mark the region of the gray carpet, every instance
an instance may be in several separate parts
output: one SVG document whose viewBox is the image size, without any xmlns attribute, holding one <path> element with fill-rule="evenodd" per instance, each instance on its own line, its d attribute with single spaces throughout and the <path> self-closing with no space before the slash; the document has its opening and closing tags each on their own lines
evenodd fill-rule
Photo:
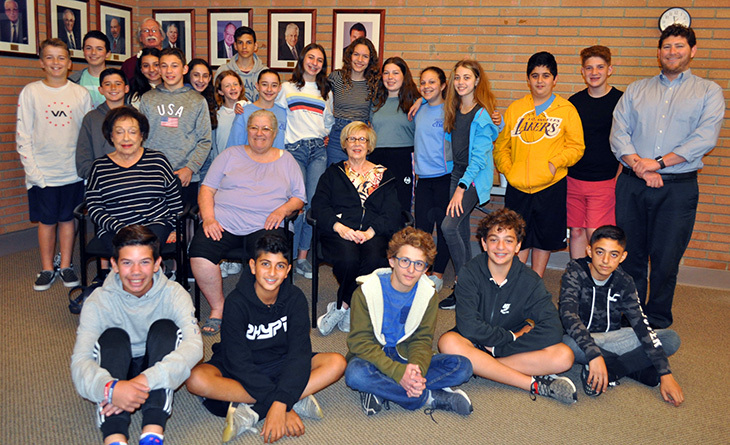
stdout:
<svg viewBox="0 0 730 445">
<path fill-rule="evenodd" d="M 470 395 L 474 408 L 473 415 L 466 417 L 444 412 L 433 413 L 435 422 L 421 411 L 409 412 L 396 406 L 373 417 L 365 417 L 361 411 L 357 394 L 346 387 L 342 380 L 317 395 L 325 413 L 325 419 L 318 421 L 305 419 L 306 435 L 297 439 L 283 438 L 282 443 L 317 444 L 378 444 L 393 443 L 416 444 L 552 443 L 730 443 L 730 427 L 724 383 L 728 374 L 726 341 L 722 341 L 730 314 L 730 292 L 680 286 L 677 291 L 674 327 L 682 337 L 682 347 L 670 361 L 676 377 L 684 390 L 686 401 L 679 409 L 663 403 L 658 389 L 648 388 L 627 379 L 618 387 L 595 399 L 587 397 L 579 389 L 579 402 L 569 407 L 544 397 L 532 402 L 526 392 L 480 379 L 473 379 L 461 387 Z M 0 273 L 9 280 L 0 282 L 0 288 L 6 320 L 2 327 L 0 390 L 2 401 L 0 444 L 30 444 L 101 443 L 101 437 L 92 420 L 93 405 L 76 395 L 70 379 L 69 364 L 78 318 L 67 311 L 66 290 L 59 281 L 47 292 L 33 292 L 32 285 L 38 264 L 38 250 L 27 250 L 0 257 Z M 176 394 L 173 416 L 167 425 L 166 440 L 168 444 L 218 444 L 224 421 L 209 414 L 183 387 Z M 326 338 L 312 330 L 313 347 L 317 351 L 346 352 L 345 334 L 337 331 Z M 319 311 L 324 311 L 326 303 L 333 300 L 335 285 L 329 266 L 322 266 Z M 436 337 L 453 326 L 453 311 L 440 311 Z M 557 293 L 560 275 L 559 271 L 548 271 L 546 281 L 550 292 Z M 135 443 L 139 433 L 141 415 L 133 416 L 130 443 Z M 262 443 L 261 439 L 249 433 L 231 443 Z M 297 276 L 294 282 L 310 295 L 310 281 Z M 578 367 L 566 374 L 579 386 Z M 233 287 L 238 276 L 223 280 L 227 291 Z M 207 360 L 213 338 L 205 337 Z M 203 317 L 209 308 L 203 303 Z"/>
</svg>

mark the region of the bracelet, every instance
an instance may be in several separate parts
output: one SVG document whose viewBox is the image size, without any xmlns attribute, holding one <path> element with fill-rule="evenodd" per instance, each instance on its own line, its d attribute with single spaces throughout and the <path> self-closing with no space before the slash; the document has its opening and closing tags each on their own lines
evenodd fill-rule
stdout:
<svg viewBox="0 0 730 445">
<path fill-rule="evenodd" d="M 109 390 L 111 383 L 112 385 L 113 380 L 108 382 L 107 382 L 104 388 L 104 396 L 103 400 L 106 401 L 110 400 L 109 399 Z"/>
<path fill-rule="evenodd" d="M 113 394 L 114 388 L 117 383 L 120 380 L 116 379 L 112 381 L 110 386 L 109 391 L 107 402 L 110 404 L 112 403 Z"/>
</svg>

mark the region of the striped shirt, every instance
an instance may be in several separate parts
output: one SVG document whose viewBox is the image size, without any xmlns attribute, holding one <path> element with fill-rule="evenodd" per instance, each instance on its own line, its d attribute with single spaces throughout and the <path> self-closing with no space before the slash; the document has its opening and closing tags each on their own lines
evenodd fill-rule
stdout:
<svg viewBox="0 0 730 445">
<path fill-rule="evenodd" d="M 157 224 L 171 226 L 176 215 L 182 211 L 182 205 L 179 182 L 166 158 L 161 152 L 145 149 L 141 158 L 132 166 L 125 168 L 118 165 L 107 155 L 94 160 L 87 186 L 86 196 L 88 212 L 92 220 L 97 225 L 97 235 L 101 237 L 106 233 L 116 234 L 122 228 L 131 224 L 139 224 L 147 226 Z"/>
<path fill-rule="evenodd" d="M 369 122 L 371 107 L 371 102 L 368 98 L 368 89 L 366 80 L 358 81 L 353 81 L 351 86 L 347 88 L 344 83 L 341 70 L 335 70 L 329 76 L 329 80 L 332 88 L 333 100 L 333 117 L 353 121 Z"/>
</svg>

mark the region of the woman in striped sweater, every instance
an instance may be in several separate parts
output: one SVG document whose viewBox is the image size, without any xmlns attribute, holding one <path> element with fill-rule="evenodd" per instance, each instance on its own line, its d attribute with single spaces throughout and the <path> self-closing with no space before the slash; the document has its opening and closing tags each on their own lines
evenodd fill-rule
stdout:
<svg viewBox="0 0 730 445">
<path fill-rule="evenodd" d="M 174 221 L 175 217 L 182 209 L 179 180 L 175 176 L 167 159 L 161 152 L 143 148 L 142 144 L 149 132 L 149 123 L 145 116 L 132 107 L 126 106 L 112 110 L 108 113 L 102 125 L 102 134 L 115 147 L 115 151 L 98 159 L 93 163 L 87 186 L 86 196 L 88 212 L 97 229 L 97 235 L 111 252 L 113 236 L 124 227 L 131 224 L 138 224 L 146 226 L 156 234 L 160 240 L 175 242 Z"/>
</svg>

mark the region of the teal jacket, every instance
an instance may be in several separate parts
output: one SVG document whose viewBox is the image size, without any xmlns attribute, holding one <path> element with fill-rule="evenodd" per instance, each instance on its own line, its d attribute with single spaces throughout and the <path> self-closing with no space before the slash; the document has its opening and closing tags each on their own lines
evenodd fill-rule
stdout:
<svg viewBox="0 0 730 445">
<path fill-rule="evenodd" d="M 490 198 L 493 181 L 493 173 L 494 165 L 492 152 L 493 148 L 493 144 L 499 134 L 499 128 L 493 124 L 490 114 L 484 108 L 480 108 L 477 112 L 470 126 L 470 130 L 468 166 L 459 183 L 468 187 L 473 183 L 475 185 L 480 204 L 486 203 Z M 450 149 L 451 139 L 451 133 L 445 133 L 445 139 Z"/>
</svg>

